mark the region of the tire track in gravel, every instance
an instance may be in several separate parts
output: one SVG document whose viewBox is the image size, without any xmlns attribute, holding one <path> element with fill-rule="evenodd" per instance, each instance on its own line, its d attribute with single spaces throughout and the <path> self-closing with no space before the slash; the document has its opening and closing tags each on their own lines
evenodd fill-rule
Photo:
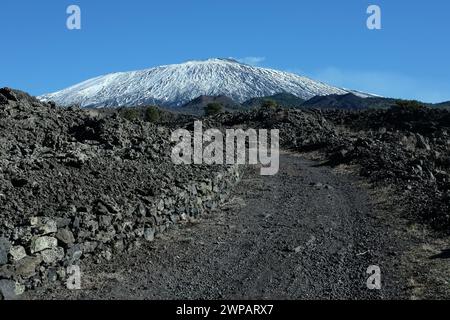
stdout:
<svg viewBox="0 0 450 320">
<path fill-rule="evenodd" d="M 403 294 L 402 280 L 395 270 L 392 252 L 400 250 L 386 221 L 386 214 L 374 209 L 369 194 L 350 176 L 336 174 L 330 169 L 291 153 L 282 153 L 280 160 L 280 173 L 271 177 L 261 177 L 255 168 L 249 170 L 244 179 L 237 187 L 230 202 L 196 222 L 187 224 L 160 237 L 155 242 L 145 246 L 134 252 L 117 256 L 110 262 L 100 265 L 83 264 L 83 290 L 71 291 L 58 287 L 46 287 L 27 294 L 27 298 L 38 299 L 374 299 L 401 298 Z M 382 290 L 373 291 L 366 289 L 367 269 L 371 265 L 381 266 L 383 283 Z"/>
</svg>

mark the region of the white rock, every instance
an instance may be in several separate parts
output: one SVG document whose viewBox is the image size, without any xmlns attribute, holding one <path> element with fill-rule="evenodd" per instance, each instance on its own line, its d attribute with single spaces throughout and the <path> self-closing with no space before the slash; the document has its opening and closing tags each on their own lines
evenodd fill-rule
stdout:
<svg viewBox="0 0 450 320">
<path fill-rule="evenodd" d="M 11 255 L 12 259 L 13 262 L 18 261 L 26 257 L 27 255 L 24 247 L 20 246 L 15 246 L 11 248 L 9 254 Z"/>
<path fill-rule="evenodd" d="M 31 248 L 31 253 L 35 253 L 40 252 L 47 249 L 56 248 L 57 246 L 57 239 L 52 237 L 44 236 L 36 238 L 32 241 Z"/>
</svg>

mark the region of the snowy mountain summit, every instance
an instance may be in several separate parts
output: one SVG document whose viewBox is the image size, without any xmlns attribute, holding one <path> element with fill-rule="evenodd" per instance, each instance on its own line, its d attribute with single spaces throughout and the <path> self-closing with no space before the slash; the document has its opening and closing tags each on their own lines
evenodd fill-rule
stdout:
<svg viewBox="0 0 450 320">
<path fill-rule="evenodd" d="M 114 73 L 94 78 L 60 91 L 37 97 L 44 101 L 53 101 L 62 106 L 78 104 L 84 107 L 100 107 L 137 106 L 151 104 L 155 104 L 174 107 L 182 105 L 200 96 L 227 96 L 240 103 L 253 98 L 270 96 L 279 93 L 289 93 L 304 99 L 308 99 L 318 95 L 345 94 L 355 92 L 330 86 L 295 74 L 247 65 L 231 59 L 222 59 L 216 58 L 203 61 L 191 61 L 180 64 L 169 65 L 138 71 Z"/>
</svg>

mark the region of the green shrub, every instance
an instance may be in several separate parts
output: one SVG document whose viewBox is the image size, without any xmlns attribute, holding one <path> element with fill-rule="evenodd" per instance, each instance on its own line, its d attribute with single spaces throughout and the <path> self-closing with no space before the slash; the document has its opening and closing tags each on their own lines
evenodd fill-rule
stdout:
<svg viewBox="0 0 450 320">
<path fill-rule="evenodd" d="M 395 105 L 394 107 L 396 108 L 403 109 L 418 110 L 424 108 L 424 105 L 418 101 L 416 100 L 397 100 Z"/>
<path fill-rule="evenodd" d="M 159 121 L 161 116 L 158 108 L 154 106 L 149 106 L 151 107 L 147 107 L 145 111 L 145 119 L 146 121 L 154 123 Z"/>
<path fill-rule="evenodd" d="M 219 103 L 209 103 L 204 109 L 206 115 L 209 116 L 217 114 L 222 112 L 223 108 L 221 104 Z"/>
<path fill-rule="evenodd" d="M 267 99 L 262 102 L 261 108 L 266 109 L 271 109 L 273 110 L 277 108 L 277 102 L 273 100 L 269 99 Z"/>
<path fill-rule="evenodd" d="M 139 118 L 140 116 L 140 114 L 138 110 L 134 108 L 124 108 L 121 113 L 123 118 L 124 118 L 130 121 L 133 121 Z"/>
</svg>

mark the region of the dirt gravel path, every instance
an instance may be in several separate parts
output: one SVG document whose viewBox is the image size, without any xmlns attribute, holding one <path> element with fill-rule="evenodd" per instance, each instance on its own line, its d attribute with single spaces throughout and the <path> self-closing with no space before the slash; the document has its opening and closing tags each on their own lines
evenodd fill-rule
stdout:
<svg viewBox="0 0 450 320">
<path fill-rule="evenodd" d="M 395 270 L 395 258 L 399 249 L 385 218 L 380 218 L 381 213 L 375 210 L 368 192 L 352 177 L 336 173 L 331 169 L 293 154 L 286 153 L 281 155 L 279 175 L 269 177 L 259 176 L 257 169 L 251 169 L 236 189 L 228 204 L 197 221 L 171 231 L 162 237 L 132 253 L 118 256 L 106 264 L 82 266 L 82 291 L 71 291 L 61 288 L 44 288 L 27 294 L 27 298 L 38 299 L 381 299 L 402 297 L 402 280 Z M 365 272 L 370 265 L 380 266 L 382 273 L 382 290 L 369 290 L 365 284 L 369 275 Z"/>
</svg>

